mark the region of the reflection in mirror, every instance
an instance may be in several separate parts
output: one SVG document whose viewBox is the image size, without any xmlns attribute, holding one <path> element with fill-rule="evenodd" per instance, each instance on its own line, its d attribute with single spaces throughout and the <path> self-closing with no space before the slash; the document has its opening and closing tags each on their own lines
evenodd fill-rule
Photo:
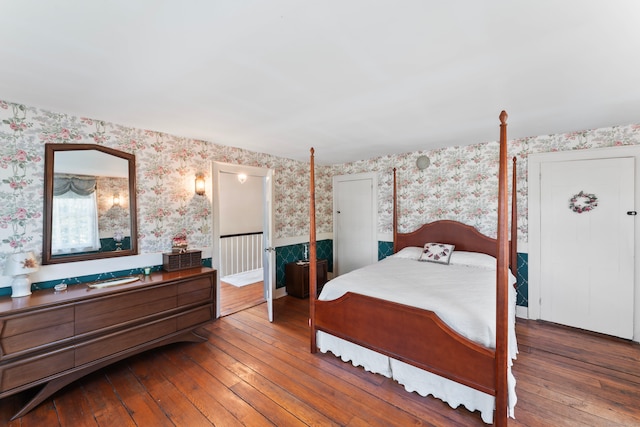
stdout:
<svg viewBox="0 0 640 427">
<path fill-rule="evenodd" d="M 46 144 L 45 157 L 45 230 L 43 254 L 43 263 L 56 263 L 137 254 L 135 202 L 135 159 L 133 155 L 97 145 L 83 144 Z"/>
</svg>

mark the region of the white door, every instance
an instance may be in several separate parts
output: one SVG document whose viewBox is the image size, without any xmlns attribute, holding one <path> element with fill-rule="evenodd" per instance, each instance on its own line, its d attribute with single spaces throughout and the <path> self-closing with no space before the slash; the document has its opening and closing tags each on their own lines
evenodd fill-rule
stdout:
<svg viewBox="0 0 640 427">
<path fill-rule="evenodd" d="M 334 272 L 336 276 L 373 263 L 377 261 L 377 176 L 372 173 L 338 176 L 333 178 L 334 204 Z"/>
<path fill-rule="evenodd" d="M 273 187 L 273 173 L 271 169 L 231 164 L 219 162 L 213 162 L 212 171 L 213 183 L 213 242 L 212 246 L 213 258 L 212 263 L 213 267 L 219 269 L 220 251 L 220 181 L 220 174 L 224 173 L 239 174 L 243 173 L 249 176 L 263 178 L 263 193 L 262 202 L 264 215 L 263 230 L 264 247 L 263 264 L 264 297 L 267 303 L 269 321 L 273 322 L 273 296 L 275 280 L 275 249 L 271 246 L 274 228 L 273 223 L 273 205 L 272 201 Z M 217 292 L 217 317 L 220 317 L 220 278 L 218 275 Z"/>
<path fill-rule="evenodd" d="M 613 158 L 611 159 L 583 160 L 542 163 L 540 179 L 541 262 L 540 317 L 545 320 L 629 339 L 633 338 L 634 294 L 634 216 L 627 213 L 634 210 L 634 158 Z"/>
<path fill-rule="evenodd" d="M 273 185 L 273 175 L 272 170 L 268 170 L 268 174 L 263 177 L 263 196 L 264 206 L 263 241 L 264 252 L 263 255 L 263 271 L 264 297 L 267 302 L 268 314 L 269 321 L 273 323 L 273 292 L 275 281 L 275 268 L 271 268 L 275 263 L 275 249 L 272 245 L 273 228 L 272 213 L 273 205 L 272 201 Z"/>
</svg>

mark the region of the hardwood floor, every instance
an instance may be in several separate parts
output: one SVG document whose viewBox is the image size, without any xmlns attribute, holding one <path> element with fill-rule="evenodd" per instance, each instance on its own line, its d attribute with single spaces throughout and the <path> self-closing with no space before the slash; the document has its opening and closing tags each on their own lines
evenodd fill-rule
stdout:
<svg viewBox="0 0 640 427">
<path fill-rule="evenodd" d="M 479 415 L 460 408 L 455 410 L 439 400 L 408 393 L 396 383 L 381 376 L 368 373 L 329 354 L 310 354 L 307 323 L 308 301 L 287 297 L 274 301 L 275 322 L 267 323 L 265 303 L 225 317 L 204 328 L 209 341 L 200 344 L 186 343 L 176 344 L 135 356 L 86 377 L 70 385 L 20 419 L 10 422 L 8 426 L 237 426 L 300 426 L 304 425 L 381 426 L 482 426 Z M 509 420 L 509 426 L 639 426 L 640 420 L 640 345 L 541 322 L 519 320 L 517 327 L 520 352 L 514 366 L 518 396 L 515 420 Z M 0 399 L 0 425 L 17 410 L 25 395 Z"/>
<path fill-rule="evenodd" d="M 240 287 L 234 286 L 222 281 L 220 283 L 220 312 L 222 317 L 254 306 L 264 302 L 263 281 Z"/>
</svg>

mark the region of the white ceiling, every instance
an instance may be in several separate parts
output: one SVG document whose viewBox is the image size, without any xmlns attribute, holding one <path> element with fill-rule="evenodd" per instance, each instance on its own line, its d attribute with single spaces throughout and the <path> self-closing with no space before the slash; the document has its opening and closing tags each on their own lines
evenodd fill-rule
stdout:
<svg viewBox="0 0 640 427">
<path fill-rule="evenodd" d="M 0 0 L 0 99 L 56 111 L 233 146 L 304 161 L 314 145 L 318 164 L 334 164 L 384 155 L 498 140 L 498 113 L 505 108 L 510 115 L 509 137 L 518 138 L 640 122 L 640 0 L 548 0 L 526 1 L 500 0 L 140 0 L 78 1 Z"/>
</svg>

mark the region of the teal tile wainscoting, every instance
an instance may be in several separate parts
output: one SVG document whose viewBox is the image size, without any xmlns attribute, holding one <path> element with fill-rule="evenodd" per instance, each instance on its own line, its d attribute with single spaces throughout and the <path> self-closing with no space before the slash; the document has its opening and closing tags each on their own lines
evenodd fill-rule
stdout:
<svg viewBox="0 0 640 427">
<path fill-rule="evenodd" d="M 381 260 L 393 254 L 393 242 L 379 241 L 378 242 L 378 260 Z"/>
<path fill-rule="evenodd" d="M 118 246 L 116 241 L 112 238 L 101 238 L 100 243 L 101 247 L 100 252 L 109 252 L 117 250 Z M 123 250 L 127 250 L 131 249 L 130 237 L 126 235 L 121 242 L 120 249 Z"/>
<path fill-rule="evenodd" d="M 305 243 L 296 244 L 279 247 L 276 247 L 276 288 L 285 287 L 285 266 L 287 263 L 299 261 L 304 259 L 304 247 L 309 244 L 305 242 Z M 333 242 L 331 238 L 326 240 L 321 240 L 316 242 L 316 259 L 326 259 L 328 262 L 328 271 L 333 272 Z"/>
<path fill-rule="evenodd" d="M 516 287 L 517 295 L 517 299 L 516 306 L 528 307 L 528 253 L 518 253 L 517 256 L 518 274 Z"/>
</svg>

